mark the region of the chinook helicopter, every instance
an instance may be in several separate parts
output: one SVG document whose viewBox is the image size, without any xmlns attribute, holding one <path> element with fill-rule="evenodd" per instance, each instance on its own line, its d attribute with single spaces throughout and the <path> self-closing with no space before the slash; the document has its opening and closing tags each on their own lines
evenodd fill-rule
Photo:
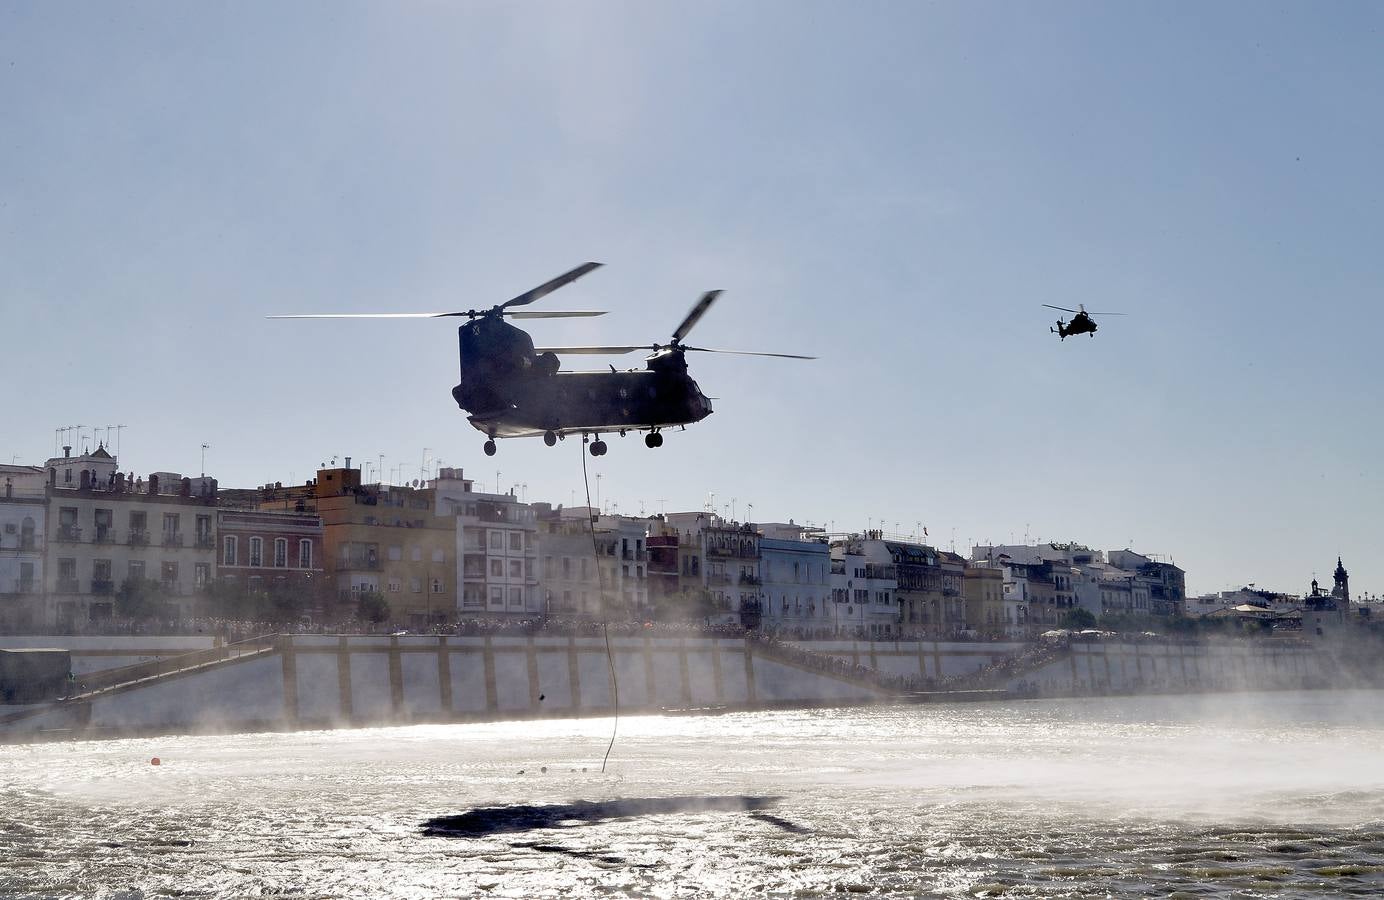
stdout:
<svg viewBox="0 0 1384 900">
<path fill-rule="evenodd" d="M 592 456 L 603 456 L 609 449 L 600 434 L 646 432 L 645 445 L 653 449 L 663 444 L 663 429 L 696 423 L 712 413 L 711 403 L 688 373 L 685 354 L 690 351 L 814 360 L 815 356 L 714 349 L 684 345 L 683 340 L 713 304 L 722 291 L 705 292 L 665 344 L 563 347 L 535 347 L 529 334 L 504 319 L 603 316 L 601 311 L 535 311 L 517 310 L 599 268 L 601 263 L 589 262 L 488 310 L 458 312 L 282 315 L 268 318 L 422 318 L 465 317 L 469 320 L 458 328 L 460 378 L 451 395 L 472 426 L 486 435 L 483 450 L 488 457 L 497 453 L 496 439 L 541 435 L 549 447 L 571 434 L 581 434 Z M 580 372 L 561 370 L 560 354 L 620 355 L 641 350 L 651 351 L 643 369 Z"/>
<path fill-rule="evenodd" d="M 1044 307 L 1073 314 L 1073 318 L 1069 324 L 1060 318 L 1054 327 L 1050 327 L 1050 332 L 1059 334 L 1061 340 L 1065 340 L 1065 337 L 1085 333 L 1093 337 L 1098 326 L 1092 319 L 1092 315 L 1124 315 L 1124 313 L 1110 312 L 1088 313 L 1080 303 L 1078 311 L 1046 304 L 1042 304 Z"/>
</svg>

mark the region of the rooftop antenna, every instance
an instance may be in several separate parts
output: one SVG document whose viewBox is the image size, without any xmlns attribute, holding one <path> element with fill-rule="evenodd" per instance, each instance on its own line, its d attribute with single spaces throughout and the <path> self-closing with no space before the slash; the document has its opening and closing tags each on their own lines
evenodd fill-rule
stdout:
<svg viewBox="0 0 1384 900">
<path fill-rule="evenodd" d="M 205 461 L 206 451 L 210 445 L 204 441 L 201 445 L 201 477 L 205 477 Z"/>
<path fill-rule="evenodd" d="M 657 501 L 660 503 L 660 515 L 664 515 L 664 507 L 666 503 L 666 498 L 661 498 Z"/>
<path fill-rule="evenodd" d="M 600 491 L 602 475 L 600 472 L 595 475 L 597 491 L 597 509 L 598 513 L 603 511 L 603 506 L 602 508 Z"/>
<path fill-rule="evenodd" d="M 117 433 L 116 444 L 116 457 L 119 458 L 120 452 L 120 442 L 121 434 L 126 426 L 127 425 L 121 424 L 108 426 L 108 429 L 115 429 Z M 109 446 L 109 437 L 107 434 L 107 446 Z"/>
</svg>

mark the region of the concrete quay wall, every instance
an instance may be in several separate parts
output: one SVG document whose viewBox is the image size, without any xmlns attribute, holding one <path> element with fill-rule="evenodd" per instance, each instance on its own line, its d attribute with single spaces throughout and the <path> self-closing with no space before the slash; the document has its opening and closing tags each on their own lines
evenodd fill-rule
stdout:
<svg viewBox="0 0 1384 900">
<path fill-rule="evenodd" d="M 927 640 L 903 641 L 823 640 L 794 642 L 792 646 L 833 657 L 853 665 L 867 666 L 889 676 L 935 678 L 969 675 L 1015 654 L 1029 646 L 1026 642 L 936 641 Z"/>
<path fill-rule="evenodd" d="M 1329 684 L 1333 667 L 1329 656 L 1307 645 L 1266 640 L 1214 643 L 1127 642 L 1109 639 L 1089 642 L 1074 642 L 1067 653 L 1060 654 L 1052 661 L 1008 680 L 1010 690 L 1036 690 L 1045 695 L 1066 695 L 1105 691 L 1274 690 Z"/>
<path fill-rule="evenodd" d="M 50 732 L 54 737 L 147 732 L 319 727 L 611 714 L 617 685 L 621 712 L 874 702 L 888 695 L 861 681 L 799 665 L 748 640 L 736 638 L 610 638 L 616 681 L 613 685 L 604 639 L 589 637 L 474 637 L 285 635 L 272 651 L 177 672 L 55 704 L 41 713 L 6 723 L 0 715 L 0 736 Z"/>
</svg>

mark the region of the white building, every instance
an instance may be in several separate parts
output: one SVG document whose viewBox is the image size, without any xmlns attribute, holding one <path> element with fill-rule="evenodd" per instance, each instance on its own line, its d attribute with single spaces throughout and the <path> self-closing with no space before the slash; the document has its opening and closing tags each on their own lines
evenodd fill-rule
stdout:
<svg viewBox="0 0 1384 900">
<path fill-rule="evenodd" d="M 705 591 L 714 614 L 707 618 L 713 624 L 741 624 L 752 627 L 758 624 L 762 615 L 759 534 L 752 525 L 727 520 L 713 513 L 699 512 L 682 512 L 666 514 L 664 529 L 678 534 L 680 559 L 693 564 L 682 575 L 682 587 Z"/>
<path fill-rule="evenodd" d="M 533 506 L 520 502 L 513 493 L 495 494 L 474 492 L 472 480 L 465 478 L 461 469 L 442 468 L 431 486 L 435 488 L 436 510 L 439 515 L 453 515 L 456 519 L 458 616 L 462 618 L 483 617 L 530 618 L 544 613 L 543 600 L 539 589 L 537 527 Z"/>
<path fill-rule="evenodd" d="M 131 482 L 117 470 L 116 460 L 101 447 L 88 455 L 51 458 L 44 467 L 48 474 L 47 556 L 44 568 L 45 605 L 44 624 L 64 629 L 80 629 L 86 623 L 113 616 L 115 595 L 125 582 L 157 584 L 161 617 L 175 619 L 195 615 L 203 587 L 210 582 L 215 558 L 214 524 L 216 489 L 214 478 L 187 479 L 168 472 Z"/>
<path fill-rule="evenodd" d="M 897 570 L 891 554 L 884 541 L 859 535 L 850 535 L 834 539 L 831 544 L 833 605 L 836 633 L 872 637 L 896 637 L 901 631 L 901 608 L 899 604 Z"/>
<path fill-rule="evenodd" d="M 16 496 L 12 490 L 0 496 L 0 629 L 31 627 L 42 619 L 42 591 L 44 580 L 44 557 L 46 542 L 46 502 L 40 485 L 39 496 Z"/>
</svg>

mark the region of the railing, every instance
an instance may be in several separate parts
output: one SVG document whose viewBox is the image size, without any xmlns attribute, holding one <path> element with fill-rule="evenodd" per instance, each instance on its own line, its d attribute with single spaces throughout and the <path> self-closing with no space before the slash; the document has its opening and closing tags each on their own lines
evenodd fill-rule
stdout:
<svg viewBox="0 0 1384 900">
<path fill-rule="evenodd" d="M 58 577 L 56 584 L 56 590 L 61 593 L 77 593 L 79 590 L 79 584 L 77 578 L 68 578 Z"/>
<path fill-rule="evenodd" d="M 127 544 L 131 546 L 144 546 L 149 544 L 149 537 L 146 530 L 132 530 L 127 537 Z"/>
<path fill-rule="evenodd" d="M 215 540 L 213 536 L 209 534 L 199 534 L 195 536 L 194 546 L 199 549 L 215 549 Z"/>
<path fill-rule="evenodd" d="M 707 576 L 708 584 L 721 585 L 730 583 L 730 576 L 726 574 L 712 573 Z"/>
<path fill-rule="evenodd" d="M 761 585 L 762 583 L 761 579 L 757 576 L 750 574 L 742 574 L 739 578 L 739 584 L 744 585 Z"/>
<path fill-rule="evenodd" d="M 93 580 L 91 584 L 93 594 L 108 595 L 114 593 L 114 584 L 113 580 Z"/>
<path fill-rule="evenodd" d="M 368 561 L 366 560 L 338 560 L 336 567 L 336 571 L 365 570 L 379 570 L 379 564 L 377 560 Z"/>
<path fill-rule="evenodd" d="M 278 635 L 264 635 L 227 645 L 167 657 L 123 667 L 90 673 L 80 678 L 80 690 L 84 693 L 96 692 L 117 686 L 160 676 L 225 660 L 262 652 L 275 647 L 278 639 Z"/>
<path fill-rule="evenodd" d="M 111 544 L 115 543 L 115 537 L 113 529 L 103 526 L 97 526 L 93 542 L 97 544 Z"/>
<path fill-rule="evenodd" d="M 60 525 L 58 529 L 56 539 L 61 542 L 79 542 L 81 539 L 82 528 L 74 525 Z"/>
<path fill-rule="evenodd" d="M 164 532 L 162 536 L 162 545 L 166 547 L 183 547 L 183 534 L 176 532 Z"/>
</svg>

